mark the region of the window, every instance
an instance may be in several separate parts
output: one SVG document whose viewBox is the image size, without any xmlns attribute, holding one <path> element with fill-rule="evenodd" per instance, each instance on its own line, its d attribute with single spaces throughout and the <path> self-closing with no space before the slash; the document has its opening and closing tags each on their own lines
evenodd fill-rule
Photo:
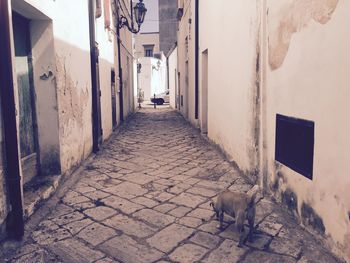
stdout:
<svg viewBox="0 0 350 263">
<path fill-rule="evenodd" d="M 276 136 L 275 155 L 275 159 L 295 171 L 312 180 L 313 176 L 313 167 L 314 145 L 314 122 L 285 116 L 277 114 L 276 119 Z"/>
<path fill-rule="evenodd" d="M 154 45 L 144 45 L 144 56 L 147 57 L 153 57 L 153 55 Z"/>
</svg>

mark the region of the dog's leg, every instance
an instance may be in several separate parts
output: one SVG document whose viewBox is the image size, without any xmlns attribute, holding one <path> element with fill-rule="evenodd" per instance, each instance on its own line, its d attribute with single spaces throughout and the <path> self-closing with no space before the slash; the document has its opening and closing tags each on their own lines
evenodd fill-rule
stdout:
<svg viewBox="0 0 350 263">
<path fill-rule="evenodd" d="M 249 227 L 249 231 L 248 238 L 249 242 L 252 242 L 253 240 L 254 227 L 255 215 L 255 207 L 253 207 L 249 209 L 247 215 Z"/>
<path fill-rule="evenodd" d="M 219 211 L 215 211 L 217 221 L 218 220 L 220 219 L 220 215 Z"/>
<path fill-rule="evenodd" d="M 237 212 L 236 222 L 236 226 L 239 236 L 239 241 L 237 246 L 240 247 L 242 247 L 244 239 L 244 212 L 239 212 L 238 214 Z"/>
<path fill-rule="evenodd" d="M 223 229 L 223 225 L 224 213 L 225 212 L 221 211 L 219 213 L 219 223 L 218 227 L 219 229 Z"/>
<path fill-rule="evenodd" d="M 217 207 L 216 209 L 216 206 L 214 202 L 211 202 L 210 205 L 213 209 L 215 213 L 217 221 L 218 219 L 219 221 L 219 211 Z"/>
</svg>

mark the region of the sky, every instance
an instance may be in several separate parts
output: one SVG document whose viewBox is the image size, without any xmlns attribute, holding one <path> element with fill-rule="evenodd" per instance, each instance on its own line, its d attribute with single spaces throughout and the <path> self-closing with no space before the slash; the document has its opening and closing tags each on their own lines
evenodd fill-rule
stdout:
<svg viewBox="0 0 350 263">
<path fill-rule="evenodd" d="M 147 14 L 146 12 L 145 20 L 141 27 L 141 33 L 152 32 L 159 32 L 159 23 L 158 4 L 158 0 L 144 0 L 144 3 L 147 9 Z"/>
</svg>

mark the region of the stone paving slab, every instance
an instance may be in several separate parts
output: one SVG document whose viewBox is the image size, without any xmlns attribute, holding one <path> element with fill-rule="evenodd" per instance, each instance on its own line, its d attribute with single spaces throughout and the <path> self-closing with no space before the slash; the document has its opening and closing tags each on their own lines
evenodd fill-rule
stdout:
<svg viewBox="0 0 350 263">
<path fill-rule="evenodd" d="M 266 197 L 257 204 L 256 213 L 256 228 L 252 242 L 246 242 L 242 248 L 237 247 L 239 237 L 234 224 L 234 219 L 228 216 L 224 217 L 224 229 L 220 229 L 209 204 L 212 198 L 225 189 L 242 192 L 248 191 L 252 187 L 229 162 L 175 111 L 163 107 L 163 109 L 144 109 L 138 112 L 119 129 L 118 135 L 114 135 L 99 153 L 72 175 L 75 180 L 66 182 L 58 188 L 58 192 L 29 220 L 24 240 L 17 243 L 5 242 L 1 244 L 0 253 L 6 262 L 90 262 L 99 263 L 122 262 L 130 263 L 147 262 L 211 262 L 215 263 L 236 262 L 316 262 L 335 263 L 340 262 L 310 234 L 302 229 L 293 218 L 277 204 Z M 246 226 L 245 235 L 249 231 Z"/>
<path fill-rule="evenodd" d="M 106 242 L 98 247 L 107 254 L 112 256 L 118 260 L 125 263 L 136 263 L 151 262 L 155 262 L 163 256 L 163 253 L 156 250 L 145 245 L 140 244 L 131 238 L 123 234 L 122 236 L 114 238 Z"/>
<path fill-rule="evenodd" d="M 169 252 L 175 248 L 178 244 L 189 237 L 195 231 L 192 229 L 181 225 L 175 224 L 173 224 L 164 229 L 157 233 L 152 237 L 147 240 L 147 241 L 151 246 L 156 248 L 161 251 L 165 252 Z"/>
<path fill-rule="evenodd" d="M 85 262 L 90 263 L 94 262 L 99 259 L 103 258 L 105 256 L 102 252 L 94 250 L 90 248 L 83 243 L 77 240 L 73 239 L 67 239 L 59 242 L 54 243 L 49 246 L 49 250 L 56 254 L 60 259 L 61 261 L 65 262 L 78 263 Z"/>
</svg>

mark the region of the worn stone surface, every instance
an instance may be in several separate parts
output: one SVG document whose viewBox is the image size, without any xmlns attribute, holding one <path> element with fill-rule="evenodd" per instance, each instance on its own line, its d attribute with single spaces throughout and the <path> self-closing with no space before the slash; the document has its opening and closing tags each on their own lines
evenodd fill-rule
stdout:
<svg viewBox="0 0 350 263">
<path fill-rule="evenodd" d="M 170 259 L 176 262 L 190 263 L 195 262 L 199 260 L 207 253 L 207 249 L 204 248 L 193 244 L 186 244 L 177 248 L 174 252 L 169 255 Z"/>
<path fill-rule="evenodd" d="M 83 262 L 94 262 L 99 259 L 105 256 L 102 252 L 94 250 L 90 248 L 83 243 L 77 240 L 73 239 L 68 239 L 58 242 L 54 243 L 49 246 L 49 249 L 57 255 L 58 255 L 60 259 L 64 262 L 78 263 Z"/>
<path fill-rule="evenodd" d="M 191 208 L 195 208 L 196 207 L 202 203 L 206 201 L 206 198 L 196 195 L 188 193 L 182 193 L 178 196 L 177 196 L 170 200 L 170 202 L 180 205 L 186 206 Z"/>
<path fill-rule="evenodd" d="M 116 235 L 116 232 L 111 228 L 102 225 L 97 223 L 95 223 L 88 226 L 84 229 L 77 235 L 78 237 L 95 246 L 99 244 Z"/>
<path fill-rule="evenodd" d="M 141 220 L 145 221 L 157 227 L 164 227 L 170 224 L 175 221 L 175 218 L 172 216 L 163 214 L 159 212 L 149 209 L 143 209 L 133 214 L 134 216 L 140 220 Z"/>
<path fill-rule="evenodd" d="M 265 252 L 259 251 L 252 251 L 252 252 L 247 254 L 247 255 L 242 262 L 247 263 L 265 262 L 274 263 L 282 263 L 280 262 L 287 263 L 294 263 L 297 261 L 296 260 L 288 256 L 283 255 L 273 254 Z M 320 262 L 322 261 L 318 261 L 316 262 Z"/>
<path fill-rule="evenodd" d="M 218 248 L 214 250 L 210 253 L 208 258 L 203 261 L 208 263 L 217 262 L 223 263 L 236 262 L 246 253 L 246 248 L 238 248 L 236 242 L 229 240 L 225 240 Z"/>
<path fill-rule="evenodd" d="M 192 242 L 207 248 L 209 249 L 213 249 L 217 247 L 220 242 L 221 238 L 217 236 L 205 232 L 199 231 L 189 240 Z"/>
<path fill-rule="evenodd" d="M 97 221 L 100 221 L 110 217 L 116 214 L 117 212 L 113 209 L 108 207 L 102 206 L 97 206 L 99 207 L 89 209 L 84 211 L 85 214 L 93 219 Z"/>
<path fill-rule="evenodd" d="M 68 179 L 53 197 L 40 210 L 48 212 L 35 214 L 29 221 L 23 241 L 11 245 L 1 244 L 0 257 L 4 256 L 5 262 L 94 262 L 99 263 L 122 262 L 238 262 L 319 262 L 335 263 L 339 261 L 310 235 L 297 225 L 290 215 L 267 197 L 257 204 L 256 227 L 252 242 L 246 242 L 242 249 L 237 247 L 238 236 L 236 232 L 233 218 L 224 216 L 224 230 L 217 229 L 218 221 L 213 218 L 214 214 L 209 204 L 213 196 L 226 189 L 244 192 L 251 188 L 238 171 L 232 166 L 177 113 L 168 109 L 144 109 L 135 114 L 92 160 L 85 164 L 73 176 L 78 179 L 70 183 Z M 249 230 L 246 225 L 245 234 Z"/>
<path fill-rule="evenodd" d="M 272 241 L 269 247 L 273 251 L 279 254 L 283 254 L 291 256 L 295 258 L 298 258 L 301 253 L 302 248 L 302 244 L 301 241 L 293 239 L 289 239 L 277 237 L 272 240 Z"/>
<path fill-rule="evenodd" d="M 104 224 L 121 231 L 126 234 L 129 235 L 141 238 L 147 237 L 156 232 L 156 228 L 151 227 L 140 221 L 135 220 L 127 216 L 122 215 L 118 215 L 116 216 L 108 219 L 104 221 Z"/>
<path fill-rule="evenodd" d="M 102 244 L 99 248 L 106 253 L 121 261 L 121 262 L 130 263 L 154 262 L 162 257 L 162 253 L 156 250 L 145 245 L 140 244 L 131 238 L 123 234 L 122 236 L 114 238 Z"/>
<path fill-rule="evenodd" d="M 152 237 L 147 240 L 150 245 L 156 248 L 161 251 L 165 252 L 169 252 L 170 251 L 174 248 L 182 241 L 186 239 L 192 234 L 194 230 L 187 227 L 176 224 L 172 224 L 172 225 L 164 229 L 157 233 Z"/>
</svg>

